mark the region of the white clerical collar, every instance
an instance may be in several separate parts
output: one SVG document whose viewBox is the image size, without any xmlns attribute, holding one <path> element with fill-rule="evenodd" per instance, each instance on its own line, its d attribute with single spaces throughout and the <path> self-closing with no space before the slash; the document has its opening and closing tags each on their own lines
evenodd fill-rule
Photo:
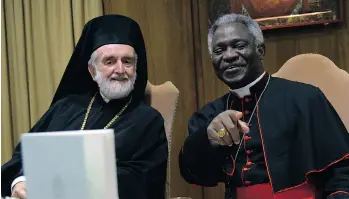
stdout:
<svg viewBox="0 0 349 199">
<path fill-rule="evenodd" d="M 100 92 L 100 94 L 104 101 L 107 103 L 111 100 L 109 99 L 102 94 L 102 92 Z"/>
<path fill-rule="evenodd" d="M 251 95 L 250 90 L 250 88 L 262 79 L 266 72 L 265 71 L 262 75 L 252 82 L 245 86 L 237 89 L 231 90 L 233 89 L 229 90 L 234 93 L 240 97 L 241 98 L 245 97 L 246 96 Z"/>
</svg>

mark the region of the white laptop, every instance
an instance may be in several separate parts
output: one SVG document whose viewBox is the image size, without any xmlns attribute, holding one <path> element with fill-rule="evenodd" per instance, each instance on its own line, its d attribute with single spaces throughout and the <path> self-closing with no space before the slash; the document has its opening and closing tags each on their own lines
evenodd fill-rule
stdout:
<svg viewBox="0 0 349 199">
<path fill-rule="evenodd" d="M 114 130 L 85 130 L 83 131 L 47 132 L 43 133 L 27 133 L 22 136 L 22 150 L 24 173 L 26 178 L 28 199 L 119 199 L 118 195 L 114 138 Z"/>
</svg>

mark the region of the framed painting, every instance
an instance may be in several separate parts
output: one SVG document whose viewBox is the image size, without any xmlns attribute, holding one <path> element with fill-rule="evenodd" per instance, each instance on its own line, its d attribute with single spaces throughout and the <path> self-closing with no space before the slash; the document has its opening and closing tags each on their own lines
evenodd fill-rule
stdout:
<svg viewBox="0 0 349 199">
<path fill-rule="evenodd" d="M 250 17 L 259 23 L 262 30 L 275 29 L 289 27 L 308 26 L 308 25 L 336 23 L 344 21 L 344 0 L 209 0 L 209 21 L 211 23 L 220 16 L 227 13 L 234 13 L 243 14 Z"/>
</svg>

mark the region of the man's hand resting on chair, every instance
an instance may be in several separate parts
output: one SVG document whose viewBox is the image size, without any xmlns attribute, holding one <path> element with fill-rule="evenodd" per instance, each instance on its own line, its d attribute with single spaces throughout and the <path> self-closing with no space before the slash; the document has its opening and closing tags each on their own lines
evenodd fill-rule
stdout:
<svg viewBox="0 0 349 199">
<path fill-rule="evenodd" d="M 26 190 L 26 186 L 25 182 L 18 182 L 13 188 L 11 197 L 15 197 L 21 199 L 26 199 L 27 197 Z"/>
</svg>

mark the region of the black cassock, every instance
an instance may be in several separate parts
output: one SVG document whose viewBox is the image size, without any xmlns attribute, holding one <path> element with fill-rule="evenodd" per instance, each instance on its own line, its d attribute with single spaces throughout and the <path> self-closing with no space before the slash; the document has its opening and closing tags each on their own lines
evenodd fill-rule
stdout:
<svg viewBox="0 0 349 199">
<path fill-rule="evenodd" d="M 244 113 L 243 121 L 248 121 L 259 97 L 268 81 L 268 73 L 257 84 L 251 87 L 251 95 L 241 98 L 233 94 L 227 94 L 208 104 L 192 116 L 189 122 L 189 135 L 185 142 L 179 155 L 179 163 L 181 174 L 186 181 L 190 183 L 209 187 L 216 186 L 218 182 L 224 182 L 226 187 L 226 198 L 235 198 L 236 188 L 250 186 L 259 184 L 270 183 L 275 194 L 300 186 L 306 182 L 316 186 L 320 198 L 349 198 L 349 135 L 344 125 L 334 109 L 320 90 L 313 86 L 272 77 L 252 117 L 250 125 L 250 132 L 242 138 L 243 142 L 238 154 L 236 161 L 232 160 L 237 151 L 238 146 L 228 147 L 211 147 L 208 140 L 206 130 L 210 122 L 220 113 L 230 108 Z"/>
<path fill-rule="evenodd" d="M 117 170 L 120 199 L 135 199 L 148 198 L 163 199 L 164 197 L 168 151 L 167 146 L 167 142 L 163 124 L 163 119 L 157 111 L 147 105 L 141 104 L 135 107 L 131 104 L 122 115 L 110 128 L 114 129 L 115 133 L 115 149 L 117 161 Z M 36 124 L 30 132 L 60 131 L 69 130 L 80 130 L 92 95 L 73 95 L 59 101 L 52 106 Z M 98 94 L 90 112 L 85 129 L 103 129 L 106 125 L 122 108 L 128 101 L 128 99 L 110 101 L 109 103 L 105 103 L 100 95 Z M 10 195 L 10 187 L 13 180 L 17 177 L 24 174 L 21 171 L 22 166 L 21 159 L 20 143 L 16 148 L 15 152 L 11 160 L 2 166 L 2 174 L 1 179 L 2 185 L 2 196 Z"/>
</svg>

